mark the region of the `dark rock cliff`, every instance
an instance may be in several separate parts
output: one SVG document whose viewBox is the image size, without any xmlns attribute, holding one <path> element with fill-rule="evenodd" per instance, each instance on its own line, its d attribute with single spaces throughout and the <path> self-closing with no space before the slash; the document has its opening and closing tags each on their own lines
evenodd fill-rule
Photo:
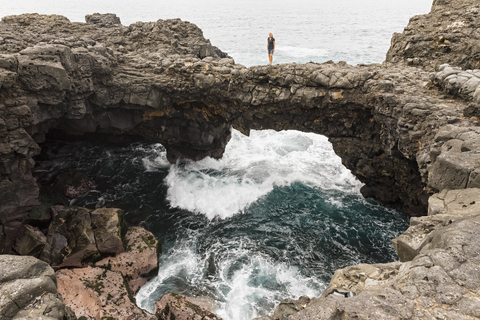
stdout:
<svg viewBox="0 0 480 320">
<path fill-rule="evenodd" d="M 210 44 L 195 25 L 177 19 L 121 26 L 116 17 L 95 15 L 88 18 L 89 23 L 71 23 L 64 16 L 43 16 L 34 14 L 4 17 L 0 25 L 0 192 L 4 200 L 0 205 L 1 242 L 13 239 L 27 212 L 38 203 L 38 188 L 31 174 L 32 156 L 39 152 L 38 144 L 52 128 L 74 135 L 95 132 L 118 134 L 129 133 L 160 142 L 167 148 L 169 161 L 174 162 L 180 157 L 200 159 L 206 156 L 220 157 L 229 139 L 232 126 L 246 134 L 252 129 L 301 130 L 327 135 L 343 162 L 366 186 L 361 190 L 365 196 L 377 198 L 382 204 L 400 208 L 411 215 L 425 214 L 429 195 L 444 188 L 459 187 L 475 187 L 479 185 L 476 140 L 478 136 L 478 118 L 464 118 L 464 110 L 476 109 L 475 100 L 456 99 L 444 93 L 442 85 L 446 80 L 441 77 L 435 86 L 430 70 L 404 66 L 403 62 L 352 66 L 345 63 L 303 64 L 244 67 Z M 477 4 L 467 1 L 458 1 L 465 15 L 475 9 Z M 444 60 L 451 63 L 458 52 L 452 50 Z M 441 11 L 442 4 L 437 1 L 431 15 Z M 451 161 L 454 150 L 456 158 Z"/>
<path fill-rule="evenodd" d="M 474 0 L 434 0 L 430 14 L 415 16 L 411 18 L 409 23 L 402 33 L 394 33 L 391 42 L 391 46 L 387 54 L 386 61 L 391 62 L 403 62 L 433 71 L 442 64 L 446 63 L 466 69 L 480 68 L 480 22 L 479 18 L 480 12 L 478 1 Z"/>
<path fill-rule="evenodd" d="M 429 217 L 412 219 L 410 230 L 394 242 L 402 262 L 374 266 L 362 265 L 338 270 L 329 287 L 320 298 L 286 301 L 272 318 L 281 319 L 284 313 L 295 319 L 337 319 L 341 317 L 364 319 L 420 319 L 425 318 L 478 319 L 479 266 L 478 233 L 478 202 L 480 182 L 480 77 L 478 47 L 480 16 L 480 2 L 472 0 L 435 0 L 430 14 L 413 17 L 402 34 L 395 34 L 385 63 L 353 66 L 334 62 L 244 67 L 210 44 L 195 25 L 177 19 L 122 26 L 115 15 L 87 15 L 87 23 L 72 23 L 62 16 L 27 15 L 4 17 L 0 23 L 0 248 L 3 253 L 10 249 L 29 211 L 38 204 L 38 187 L 30 172 L 34 164 L 32 157 L 40 152 L 39 144 L 52 129 L 67 134 L 104 133 L 114 135 L 129 134 L 160 142 L 166 147 L 171 163 L 182 157 L 198 159 L 208 156 L 221 157 L 233 127 L 248 135 L 250 129 L 301 130 L 326 135 L 346 167 L 364 183 L 363 195 L 378 199 L 382 204 L 400 208 L 411 215 L 425 215 L 429 204 Z M 340 295 L 350 290 L 357 295 L 348 299 Z"/>
<path fill-rule="evenodd" d="M 327 135 L 345 165 L 366 185 L 362 190 L 365 196 L 374 197 L 385 205 L 398 207 L 413 215 L 424 214 L 430 190 L 442 190 L 442 184 L 429 183 L 429 167 L 433 161 L 425 156 L 435 144 L 434 137 L 439 128 L 451 122 L 468 129 L 478 123 L 462 118 L 467 102 L 449 99 L 430 82 L 430 74 L 420 69 L 393 65 L 359 65 L 354 67 L 343 63 L 243 67 L 204 39 L 200 30 L 192 24 L 178 20 L 137 23 L 128 27 L 119 25 L 115 17 L 89 16 L 87 24 L 70 22 L 62 16 L 21 15 L 3 18 L 0 27 L 0 76 L 2 87 L 0 98 L 1 179 L 0 190 L 5 199 L 0 207 L 0 218 L 4 228 L 4 239 L 13 237 L 27 211 L 37 204 L 38 189 L 30 171 L 33 165 L 32 156 L 39 152 L 38 143 L 43 141 L 46 133 L 53 128 L 75 135 L 91 132 L 101 132 L 115 134 L 129 133 L 160 142 L 166 147 L 171 163 L 180 157 L 200 159 L 206 156 L 220 157 L 230 137 L 231 125 L 247 135 L 251 129 L 300 130 Z"/>
</svg>

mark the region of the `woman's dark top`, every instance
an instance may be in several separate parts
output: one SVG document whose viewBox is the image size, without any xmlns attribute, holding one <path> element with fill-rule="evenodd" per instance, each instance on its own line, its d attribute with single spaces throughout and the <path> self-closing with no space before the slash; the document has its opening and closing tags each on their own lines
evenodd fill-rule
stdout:
<svg viewBox="0 0 480 320">
<path fill-rule="evenodd" d="M 274 43 L 273 43 L 275 40 L 275 38 L 271 37 L 273 38 L 268 37 L 267 39 L 268 43 L 268 50 L 273 50 L 274 48 Z"/>
</svg>

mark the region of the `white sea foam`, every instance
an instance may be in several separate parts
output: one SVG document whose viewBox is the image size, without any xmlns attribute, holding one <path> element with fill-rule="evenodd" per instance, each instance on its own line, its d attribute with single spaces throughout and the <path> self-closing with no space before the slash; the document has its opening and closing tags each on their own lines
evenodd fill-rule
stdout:
<svg viewBox="0 0 480 320">
<path fill-rule="evenodd" d="M 326 137 L 314 134 L 295 131 L 287 131 L 277 132 L 270 130 L 263 131 L 252 131 L 249 138 L 235 130 L 233 136 L 221 161 L 208 158 L 198 162 L 184 161 L 171 167 L 165 181 L 168 187 L 167 199 L 172 207 L 176 207 L 203 214 L 211 219 L 216 216 L 226 218 L 243 211 L 250 205 L 273 190 L 274 187 L 288 186 L 295 182 L 300 182 L 321 189 L 325 192 L 336 190 L 345 193 L 358 193 L 361 185 L 347 169 L 342 165 L 339 157 L 335 155 L 331 146 Z M 150 160 L 144 162 L 146 170 L 153 170 L 156 166 L 163 167 L 163 160 Z"/>
<path fill-rule="evenodd" d="M 215 300 L 215 308 L 214 312 L 224 319 L 237 320 L 250 319 L 273 312 L 274 308 L 283 297 L 299 298 L 301 295 L 318 296 L 326 285 L 317 279 L 306 277 L 295 267 L 273 261 L 268 257 L 259 253 L 252 252 L 249 247 L 253 244 L 247 239 L 241 239 L 225 243 L 221 241 L 214 243 L 208 251 L 202 255 L 195 253 L 196 236 L 191 234 L 188 240 L 176 245 L 167 255 L 168 259 L 160 259 L 159 274 L 137 292 L 136 300 L 138 305 L 147 311 L 154 312 L 154 304 L 158 298 L 169 291 L 165 288 L 172 279 L 189 279 L 181 286 L 185 288 L 190 287 L 201 288 L 210 287 L 207 300 Z M 216 256 L 215 263 L 217 271 L 214 276 L 207 280 L 203 275 L 207 272 L 208 258 L 212 255 Z"/>
<path fill-rule="evenodd" d="M 231 268 L 230 261 L 223 262 L 219 266 L 221 277 L 218 287 L 222 287 L 227 293 L 225 296 L 225 302 L 221 303 L 215 312 L 222 318 L 235 320 L 250 319 L 265 315 L 266 310 L 270 309 L 268 313 L 273 313 L 274 306 L 284 297 L 298 298 L 302 295 L 317 296 L 325 286 L 316 279 L 307 278 L 300 273 L 297 268 L 289 266 L 283 263 L 274 263 L 260 255 L 255 255 L 250 258 L 248 263 L 238 270 L 229 275 Z M 262 279 L 264 283 L 258 283 L 253 279 Z M 261 311 L 257 309 L 259 305 L 263 307 Z M 244 252 L 247 254 L 251 255 L 251 252 Z"/>
<path fill-rule="evenodd" d="M 325 58 L 328 54 L 328 50 L 320 48 L 309 48 L 293 46 L 278 46 L 275 53 L 284 56 L 294 58 L 311 58 L 309 57 L 316 58 Z"/>
<path fill-rule="evenodd" d="M 152 171 L 156 171 L 154 170 L 169 168 L 170 164 L 167 159 L 166 154 L 166 150 L 159 144 L 149 150 L 149 151 L 154 152 L 156 156 L 152 156 L 148 157 L 142 159 L 142 162 L 147 172 Z"/>
<path fill-rule="evenodd" d="M 156 300 L 150 297 L 155 296 L 155 292 L 160 289 L 173 278 L 188 278 L 193 283 L 195 279 L 199 279 L 203 273 L 202 265 L 203 261 L 199 255 L 195 253 L 194 249 L 190 247 L 191 241 L 187 241 L 187 244 L 177 244 L 177 246 L 169 252 L 168 259 L 160 258 L 158 275 L 140 289 L 136 296 L 137 305 L 142 308 L 154 314 L 154 307 Z"/>
</svg>

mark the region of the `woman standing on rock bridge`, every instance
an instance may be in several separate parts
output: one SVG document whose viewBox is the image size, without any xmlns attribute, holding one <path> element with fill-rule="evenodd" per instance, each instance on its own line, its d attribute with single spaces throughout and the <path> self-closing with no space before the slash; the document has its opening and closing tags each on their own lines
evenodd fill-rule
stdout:
<svg viewBox="0 0 480 320">
<path fill-rule="evenodd" d="M 269 61 L 270 64 L 272 64 L 273 58 L 273 54 L 275 51 L 275 38 L 273 38 L 273 34 L 271 33 L 269 33 L 269 38 L 267 38 L 267 42 L 268 42 L 267 46 Z"/>
</svg>

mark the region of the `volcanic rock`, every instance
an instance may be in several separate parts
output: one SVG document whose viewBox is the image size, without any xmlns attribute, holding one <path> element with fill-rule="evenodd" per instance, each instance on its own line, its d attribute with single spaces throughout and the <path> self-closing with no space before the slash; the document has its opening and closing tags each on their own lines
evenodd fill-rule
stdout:
<svg viewBox="0 0 480 320">
<path fill-rule="evenodd" d="M 69 267 L 81 267 L 99 260 L 103 257 L 102 256 L 124 252 L 123 241 L 127 228 L 123 219 L 123 211 L 118 209 L 108 208 L 98 209 L 92 212 L 88 209 L 75 207 L 65 208 L 58 205 L 55 209 L 56 215 L 49 227 L 46 239 L 46 243 L 39 258 L 49 263 L 56 268 Z"/>
<path fill-rule="evenodd" d="M 129 133 L 160 142 L 167 148 L 167 158 L 172 162 L 183 157 L 198 160 L 207 156 L 220 158 L 231 135 L 232 126 L 247 135 L 251 129 L 297 130 L 314 132 L 328 136 L 336 152 L 353 174 L 366 184 L 362 191 L 365 196 L 374 197 L 384 205 L 399 207 L 412 216 L 426 213 L 428 195 L 450 186 L 450 181 L 430 182 L 430 170 L 437 172 L 449 164 L 442 160 L 435 164 L 438 143 L 433 139 L 438 130 L 448 124 L 466 128 L 478 127 L 478 122 L 463 117 L 463 111 L 472 107 L 470 102 L 446 98 L 442 88 L 433 86 L 430 73 L 421 69 L 392 64 L 350 66 L 345 63 L 289 64 L 246 68 L 209 44 L 197 27 L 177 19 L 125 26 L 113 24 L 107 28 L 94 24 L 69 23 L 68 19 L 57 16 L 23 15 L 5 17 L 0 25 L 0 34 L 14 34 L 20 25 L 28 31 L 11 38 L 0 46 L 0 70 L 4 75 L 5 94 L 0 98 L 1 122 L 2 159 L 10 159 L 7 168 L 0 172 L 5 178 L 0 184 L 9 181 L 30 192 L 21 199 L 37 199 L 38 191 L 33 181 L 28 182 L 31 165 L 23 166 L 21 175 L 12 173 L 11 161 L 31 163 L 31 157 L 39 151 L 35 142 L 43 141 L 46 133 L 53 128 L 74 135 L 95 132 L 115 134 Z M 31 208 L 33 201 L 18 203 L 14 186 L 4 187 L 6 202 L 1 210 L 7 235 L 19 229 L 20 217 Z M 463 151 L 462 157 L 466 159 L 477 152 L 475 148 Z"/>
<path fill-rule="evenodd" d="M 58 283 L 58 290 L 62 295 L 66 304 L 74 311 L 77 317 L 85 317 L 88 319 L 112 318 L 117 319 L 156 319 L 156 317 L 142 310 L 136 306 L 133 297 L 124 284 L 124 279 L 120 273 L 107 270 L 108 269 L 87 267 L 88 268 L 67 269 L 63 269 L 56 272 Z"/>
<path fill-rule="evenodd" d="M 70 308 L 66 307 L 57 291 L 57 285 L 54 271 L 48 264 L 33 257 L 23 256 L 0 255 L 0 293 L 0 318 L 5 320 L 14 319 L 47 319 L 70 320 L 77 319 Z"/>
<path fill-rule="evenodd" d="M 221 318 L 209 311 L 206 305 L 200 306 L 196 300 L 179 294 L 172 293 L 168 293 L 161 298 L 155 305 L 155 313 L 158 319 L 165 320 L 175 319 L 178 320 L 221 320 Z"/>
<path fill-rule="evenodd" d="M 71 170 L 60 175 L 55 185 L 55 189 L 59 189 L 60 193 L 71 199 L 73 199 L 85 194 L 88 192 L 97 188 L 95 181 L 87 176 L 85 173 L 77 170 Z"/>
<path fill-rule="evenodd" d="M 479 16 L 480 12 L 480 5 L 477 1 L 463 0 L 433 0 L 431 12 L 425 15 L 418 15 L 411 18 L 408 25 L 401 34 L 397 33 L 393 35 L 390 48 L 385 61 L 418 66 L 432 71 L 437 69 L 440 65 L 447 63 L 453 66 L 465 69 L 474 69 L 480 67 L 480 35 L 478 31 L 480 24 Z"/>
<path fill-rule="evenodd" d="M 13 249 L 20 255 L 28 255 L 38 257 L 41 253 L 47 241 L 46 237 L 38 228 L 27 225 L 22 226 L 21 235 L 18 236 L 15 244 Z"/>
<path fill-rule="evenodd" d="M 161 252 L 158 242 L 152 233 L 140 227 L 129 227 L 125 237 L 125 251 L 113 257 L 108 257 L 96 263 L 95 266 L 107 268 L 110 270 L 119 272 L 124 276 L 133 295 L 135 295 L 142 286 L 150 279 L 157 275 L 158 271 L 158 259 Z"/>
<path fill-rule="evenodd" d="M 440 193 L 433 195 L 429 200 L 429 214 L 425 217 L 411 218 L 410 224 L 410 228 L 398 237 L 392 240 L 392 242 L 401 261 L 409 261 L 419 254 L 423 247 L 429 244 L 438 229 L 450 225 L 455 221 L 462 218 L 471 216 L 480 215 L 480 189 L 476 188 L 453 190 L 444 190 Z"/>
<path fill-rule="evenodd" d="M 469 0 L 435 0 L 430 14 L 413 17 L 403 33 L 394 35 L 385 64 L 351 66 L 343 62 L 334 62 L 244 67 L 210 44 L 196 25 L 176 19 L 121 26 L 115 16 L 92 15 L 87 23 L 72 23 L 63 16 L 30 14 L 4 17 L 0 23 L 0 135 L 0 243 L 2 252 L 8 252 L 16 242 L 27 214 L 38 202 L 38 187 L 30 172 L 34 165 L 32 157 L 40 152 L 38 144 L 52 128 L 74 136 L 88 133 L 131 134 L 164 144 L 171 163 L 181 158 L 200 159 L 207 156 L 220 158 L 230 138 L 232 126 L 247 135 L 251 129 L 300 130 L 326 135 L 344 164 L 363 184 L 362 195 L 377 198 L 381 204 L 399 208 L 411 215 L 426 215 L 429 203 L 431 216 L 412 220 L 412 229 L 396 241 L 402 263 L 349 267 L 337 273 L 322 297 L 314 299 L 289 319 L 356 317 L 360 319 L 430 318 L 471 319 L 478 316 L 478 216 L 475 204 L 450 202 L 450 196 L 470 198 L 451 189 L 480 188 L 479 93 L 478 18 L 480 3 Z M 82 266 L 82 261 L 98 259 L 90 213 L 79 210 L 79 217 L 60 212 L 52 224 L 41 256 L 55 265 Z M 117 239 L 98 235 L 106 244 L 105 253 Z M 340 291 L 351 291 L 356 295 L 348 298 L 333 294 Z"/>
<path fill-rule="evenodd" d="M 304 305 L 288 309 L 291 314 L 289 320 L 354 318 L 359 319 L 477 319 L 479 315 L 480 299 L 480 244 L 476 240 L 480 234 L 480 211 L 473 199 L 480 199 L 480 189 L 467 189 L 465 190 L 446 190 L 430 199 L 430 213 L 429 217 L 412 218 L 411 226 L 405 234 L 394 240 L 396 250 L 404 262 L 395 262 L 384 264 L 362 264 L 337 270 L 321 297 L 312 299 Z M 291 305 L 297 306 L 299 302 L 284 300 Z M 279 319 L 277 312 L 269 319 Z"/>
<path fill-rule="evenodd" d="M 98 251 L 103 254 L 118 254 L 124 251 L 123 240 L 127 231 L 127 226 L 124 220 L 124 214 L 122 210 L 113 208 L 101 208 L 91 212 L 91 221 L 96 244 Z"/>
</svg>

